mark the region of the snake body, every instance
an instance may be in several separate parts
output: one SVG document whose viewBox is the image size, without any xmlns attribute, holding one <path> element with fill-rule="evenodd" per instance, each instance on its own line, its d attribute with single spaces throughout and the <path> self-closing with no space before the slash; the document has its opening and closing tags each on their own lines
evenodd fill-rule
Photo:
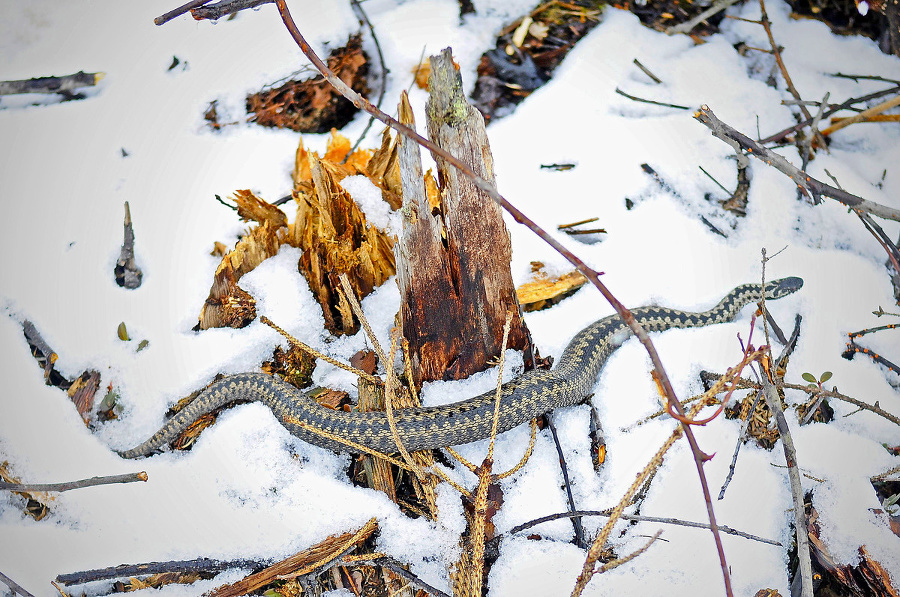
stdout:
<svg viewBox="0 0 900 597">
<path fill-rule="evenodd" d="M 312 398 L 313 391 L 302 391 L 265 373 L 242 373 L 227 377 L 213 384 L 167 422 L 148 440 L 133 448 L 119 453 L 122 457 L 133 458 L 148 455 L 164 447 L 201 416 L 233 401 L 258 401 L 268 406 L 288 431 L 306 442 L 337 451 L 359 452 L 358 448 L 350 447 L 326 436 L 338 437 L 383 453 L 398 452 L 385 412 L 346 412 L 322 407 Z M 632 335 L 632 331 L 617 314 L 591 323 L 575 335 L 552 370 L 531 370 L 502 385 L 498 433 L 508 430 L 554 409 L 579 403 L 592 391 L 600 371 L 613 351 Z M 406 449 L 412 451 L 464 444 L 489 437 L 494 415 L 495 390 L 445 406 L 396 409 L 394 415 L 397 432 Z M 761 300 L 763 292 L 767 300 L 778 299 L 799 290 L 804 283 L 800 278 L 788 277 L 762 285 L 748 284 L 736 287 L 713 308 L 704 312 L 691 312 L 652 306 L 632 310 L 634 317 L 646 331 L 701 327 L 733 320 L 745 305 Z"/>
</svg>

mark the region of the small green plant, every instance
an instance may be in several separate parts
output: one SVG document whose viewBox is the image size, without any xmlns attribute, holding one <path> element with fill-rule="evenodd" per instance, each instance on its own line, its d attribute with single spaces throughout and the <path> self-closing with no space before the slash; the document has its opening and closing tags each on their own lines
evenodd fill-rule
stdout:
<svg viewBox="0 0 900 597">
<path fill-rule="evenodd" d="M 818 388 L 819 390 L 823 390 L 822 384 L 826 382 L 831 378 L 833 374 L 829 371 L 824 371 L 818 379 L 810 373 L 806 372 L 802 373 L 802 377 L 805 381 L 810 382 L 807 387 L 814 388 Z"/>
</svg>

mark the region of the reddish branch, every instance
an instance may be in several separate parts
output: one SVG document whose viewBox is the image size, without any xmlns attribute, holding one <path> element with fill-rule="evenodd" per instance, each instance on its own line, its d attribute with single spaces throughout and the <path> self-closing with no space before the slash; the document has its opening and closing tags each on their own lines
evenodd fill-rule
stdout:
<svg viewBox="0 0 900 597">
<path fill-rule="evenodd" d="M 331 84 L 358 108 L 364 110 L 395 130 L 438 155 L 471 179 L 477 186 L 512 215 L 517 222 L 523 224 L 573 264 L 602 294 L 632 330 L 648 352 L 655 371 L 655 375 L 673 409 L 683 416 L 684 411 L 675 394 L 674 390 L 657 353 L 648 336 L 632 315 L 612 294 L 599 279 L 600 274 L 588 266 L 499 194 L 495 187 L 479 176 L 470 168 L 433 143 L 378 109 L 335 76 L 325 64 L 315 53 L 301 34 L 288 9 L 284 0 L 276 0 L 276 5 L 287 29 L 301 50 Z M 730 576 L 717 526 L 707 482 L 703 469 L 703 463 L 710 458 L 699 447 L 690 426 L 685 426 L 684 433 L 690 445 L 697 469 L 722 570 L 727 595 L 732 595 Z"/>
<path fill-rule="evenodd" d="M 649 355 L 654 368 L 654 376 L 675 411 L 683 416 L 684 411 L 677 398 L 657 352 L 646 333 L 633 316 L 612 294 L 599 279 L 600 273 L 589 267 L 502 196 L 492 184 L 480 177 L 470 168 L 432 142 L 378 109 L 334 75 L 323 61 L 316 55 L 299 30 L 290 13 L 284 0 L 276 0 L 275 4 L 288 31 L 301 50 L 325 78 L 347 99 L 356 107 L 365 111 L 393 129 L 439 156 L 474 182 L 476 186 L 509 212 L 517 222 L 524 225 L 557 251 L 589 280 L 615 309 L 639 340 Z M 727 595 L 732 596 L 730 577 L 702 464 L 711 457 L 701 451 L 689 425 L 684 427 L 684 432 L 690 444 L 705 500 L 709 520 L 721 566 Z M 198 0 L 157 18 L 157 25 L 165 22 L 174 14 L 182 14 L 191 8 L 205 4 L 205 0 Z"/>
</svg>

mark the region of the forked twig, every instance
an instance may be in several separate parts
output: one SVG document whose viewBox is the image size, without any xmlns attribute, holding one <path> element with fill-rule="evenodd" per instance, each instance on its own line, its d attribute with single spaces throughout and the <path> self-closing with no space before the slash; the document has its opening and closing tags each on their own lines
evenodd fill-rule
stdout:
<svg viewBox="0 0 900 597">
<path fill-rule="evenodd" d="M 764 147 L 745 135 L 718 119 L 708 106 L 703 104 L 693 117 L 709 128 L 713 135 L 730 145 L 736 150 L 743 150 L 790 177 L 806 194 L 815 200 L 822 196 L 834 199 L 849 207 L 867 212 L 885 219 L 900 221 L 900 210 L 896 209 L 867 200 L 817 180 L 793 165 L 780 155 Z"/>
</svg>

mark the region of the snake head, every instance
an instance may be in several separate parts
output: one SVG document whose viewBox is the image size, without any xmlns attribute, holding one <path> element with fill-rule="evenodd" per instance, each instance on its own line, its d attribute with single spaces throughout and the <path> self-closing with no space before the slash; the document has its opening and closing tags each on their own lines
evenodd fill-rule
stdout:
<svg viewBox="0 0 900 597">
<path fill-rule="evenodd" d="M 773 300 L 781 298 L 798 291 L 803 285 L 803 280 L 798 277 L 787 277 L 772 281 L 766 284 L 765 289 L 765 296 L 767 300 Z"/>
</svg>

